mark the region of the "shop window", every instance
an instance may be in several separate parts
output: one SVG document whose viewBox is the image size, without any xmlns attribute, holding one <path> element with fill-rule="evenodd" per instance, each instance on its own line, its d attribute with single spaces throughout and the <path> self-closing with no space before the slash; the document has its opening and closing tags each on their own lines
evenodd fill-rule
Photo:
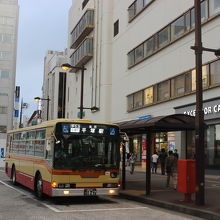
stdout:
<svg viewBox="0 0 220 220">
<path fill-rule="evenodd" d="M 146 57 L 152 54 L 154 50 L 154 38 L 153 37 L 149 39 L 144 43 L 144 57 Z"/>
<path fill-rule="evenodd" d="M 136 63 L 142 60 L 143 58 L 143 44 L 139 46 L 135 49 L 135 63 Z"/>
<path fill-rule="evenodd" d="M 117 20 L 114 24 L 114 36 L 116 36 L 119 32 L 119 20 Z"/>
<path fill-rule="evenodd" d="M 220 125 L 215 125 L 215 158 L 220 158 Z M 220 165 L 219 163 L 218 165 Z"/>
<path fill-rule="evenodd" d="M 134 108 L 137 108 L 142 106 L 143 104 L 143 93 L 144 92 L 140 91 L 134 94 Z"/>
<path fill-rule="evenodd" d="M 220 0 L 209 0 L 209 15 L 212 16 L 220 12 Z"/>
<path fill-rule="evenodd" d="M 161 101 L 166 100 L 170 98 L 170 82 L 169 80 L 158 84 L 157 87 L 157 101 Z"/>
<path fill-rule="evenodd" d="M 179 18 L 171 24 L 171 39 L 173 40 L 177 38 L 182 35 L 185 31 L 185 21 L 184 16 L 183 16 Z"/>
<path fill-rule="evenodd" d="M 156 149 L 154 149 L 158 152 L 162 150 L 160 149 L 164 149 L 163 148 L 167 151 L 169 150 L 168 147 L 167 132 L 159 132 L 161 133 L 156 133 L 155 138 L 155 145 Z"/>
<path fill-rule="evenodd" d="M 151 87 L 144 90 L 144 105 L 152 104 L 153 102 L 153 87 Z"/>
<path fill-rule="evenodd" d="M 214 84 L 220 83 L 220 60 L 218 60 L 210 64 L 210 81 L 211 85 L 216 85 Z"/>
</svg>

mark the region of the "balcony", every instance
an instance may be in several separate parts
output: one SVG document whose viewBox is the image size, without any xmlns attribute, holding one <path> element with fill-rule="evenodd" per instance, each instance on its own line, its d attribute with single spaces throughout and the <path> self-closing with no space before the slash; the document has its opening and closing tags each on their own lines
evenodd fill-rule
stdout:
<svg viewBox="0 0 220 220">
<path fill-rule="evenodd" d="M 87 36 L 81 44 L 74 52 L 71 56 L 71 65 L 74 66 L 84 66 L 93 56 L 93 38 L 88 36 Z M 73 72 L 76 72 L 76 70 L 73 70 Z"/>
<path fill-rule="evenodd" d="M 84 40 L 85 37 L 89 35 L 89 34 L 94 28 L 94 10 L 92 9 L 88 9 L 84 14 L 71 33 L 71 47 L 72 49 L 76 49 L 80 43 Z"/>
</svg>

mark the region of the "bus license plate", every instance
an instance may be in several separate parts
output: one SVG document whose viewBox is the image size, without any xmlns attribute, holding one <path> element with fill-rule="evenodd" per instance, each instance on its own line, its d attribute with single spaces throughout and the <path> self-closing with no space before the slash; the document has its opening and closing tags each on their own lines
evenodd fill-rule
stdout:
<svg viewBox="0 0 220 220">
<path fill-rule="evenodd" d="M 96 194 L 96 189 L 84 189 L 84 196 L 95 196 Z"/>
</svg>

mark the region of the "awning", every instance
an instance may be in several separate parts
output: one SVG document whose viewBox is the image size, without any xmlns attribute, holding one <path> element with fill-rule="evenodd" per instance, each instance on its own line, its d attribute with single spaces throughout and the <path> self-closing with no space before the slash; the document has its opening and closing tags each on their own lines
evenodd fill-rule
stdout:
<svg viewBox="0 0 220 220">
<path fill-rule="evenodd" d="M 129 134 L 138 134 L 143 133 L 150 130 L 150 132 L 162 132 L 175 131 L 190 130 L 194 130 L 195 128 L 195 117 L 184 114 L 174 114 L 172 115 L 164 116 L 160 116 L 152 118 L 142 119 L 133 120 L 122 122 L 117 123 L 119 126 L 120 130 L 125 132 Z"/>
</svg>

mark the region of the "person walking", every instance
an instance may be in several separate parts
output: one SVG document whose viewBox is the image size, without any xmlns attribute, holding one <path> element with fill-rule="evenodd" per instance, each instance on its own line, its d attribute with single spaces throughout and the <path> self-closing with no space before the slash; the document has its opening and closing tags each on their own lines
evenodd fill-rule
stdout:
<svg viewBox="0 0 220 220">
<path fill-rule="evenodd" d="M 152 173 L 155 173 L 156 175 L 157 171 L 157 166 L 159 155 L 158 157 L 156 150 L 152 156 Z"/>
<path fill-rule="evenodd" d="M 169 155 L 166 159 L 166 168 L 167 178 L 166 187 L 169 187 L 170 183 L 170 177 L 172 177 L 173 185 L 173 187 L 176 191 L 177 181 L 177 158 L 174 156 L 173 151 L 169 151 Z"/>
<path fill-rule="evenodd" d="M 167 154 L 164 148 L 163 149 L 162 147 L 161 152 L 159 155 L 159 160 L 161 167 L 161 174 L 164 175 L 165 175 L 165 164 L 167 156 Z"/>
<path fill-rule="evenodd" d="M 179 155 L 178 154 L 177 149 L 174 150 L 174 155 L 177 159 L 178 160 L 179 159 Z"/>
<path fill-rule="evenodd" d="M 130 172 L 130 174 L 133 174 L 135 166 L 135 163 L 136 157 L 134 153 L 131 153 L 130 157 L 129 158 Z"/>
</svg>

